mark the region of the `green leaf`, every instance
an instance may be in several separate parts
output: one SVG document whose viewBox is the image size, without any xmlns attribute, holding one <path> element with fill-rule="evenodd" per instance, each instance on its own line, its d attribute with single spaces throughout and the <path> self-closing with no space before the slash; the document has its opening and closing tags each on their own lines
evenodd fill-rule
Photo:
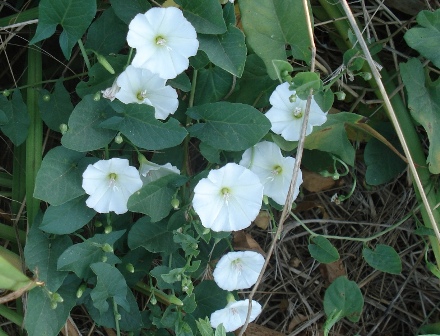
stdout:
<svg viewBox="0 0 440 336">
<path fill-rule="evenodd" d="M 213 328 L 212 328 L 208 317 L 205 317 L 205 319 L 199 318 L 196 322 L 197 327 L 202 336 L 213 336 L 214 334 Z"/>
<path fill-rule="evenodd" d="M 293 81 L 292 87 L 296 92 L 301 99 L 307 99 L 310 89 L 313 89 L 314 91 L 318 91 L 322 89 L 322 82 L 320 79 L 318 74 L 314 72 L 299 72 L 294 76 Z"/>
<path fill-rule="evenodd" d="M 336 114 L 331 114 L 327 115 L 327 121 L 322 125 L 314 128 L 312 133 L 306 137 L 305 144 L 305 149 L 318 149 L 321 151 L 328 152 L 336 155 L 347 164 L 353 166 L 355 157 L 355 151 L 352 145 L 348 139 L 345 128 L 345 124 L 356 123 L 363 119 L 363 116 L 352 113 L 344 112 Z"/>
<path fill-rule="evenodd" d="M 34 223 L 31 228 L 28 234 L 24 252 L 26 263 L 29 269 L 35 273 L 39 281 L 43 281 L 48 289 L 53 292 L 56 292 L 62 284 L 68 273 L 57 270 L 56 264 L 59 257 L 64 251 L 72 245 L 71 239 L 67 236 L 59 236 L 54 239 L 49 239 L 48 235 L 41 231 L 36 223 Z"/>
<path fill-rule="evenodd" d="M 78 151 L 83 152 L 99 149 L 104 147 L 109 144 L 116 134 L 116 132 L 112 130 L 100 128 L 99 124 L 103 121 L 116 114 L 104 98 L 98 101 L 94 100 L 92 95 L 88 95 L 81 101 L 77 104 L 69 119 L 68 126 L 68 130 L 63 136 L 61 142 L 67 148 Z"/>
<path fill-rule="evenodd" d="M 113 8 L 109 8 L 102 13 L 102 14 L 90 27 L 87 34 L 87 41 L 85 45 L 86 49 L 91 49 L 100 54 L 105 56 L 111 53 L 116 53 L 125 45 L 128 29 L 127 25 L 118 20 Z M 126 9 L 122 10 L 125 14 Z"/>
<path fill-rule="evenodd" d="M 331 263 L 337 261 L 340 257 L 338 252 L 336 248 L 332 245 L 330 241 L 324 237 L 320 236 L 311 237 L 311 241 L 314 243 L 308 245 L 308 249 L 312 257 L 316 259 L 319 263 Z"/>
<path fill-rule="evenodd" d="M 141 217 L 132 227 L 128 234 L 128 246 L 132 249 L 138 248 L 140 246 L 151 252 L 160 252 L 171 253 L 175 248 L 173 240 L 173 233 L 167 229 L 167 226 L 165 222 L 151 222 L 148 217 Z"/>
<path fill-rule="evenodd" d="M 85 194 L 85 190 L 81 187 L 82 183 L 82 173 L 86 168 L 79 164 L 84 157 L 86 153 L 79 153 L 66 148 L 61 145 L 50 150 L 43 159 L 41 166 L 37 174 L 34 197 L 56 206 Z"/>
<path fill-rule="evenodd" d="M 7 122 L 8 124 L 9 119 L 6 114 L 3 110 L 0 110 L 0 126 L 5 125 Z"/>
<path fill-rule="evenodd" d="M 13 144 L 17 146 L 21 144 L 25 141 L 27 137 L 30 120 L 28 114 L 26 105 L 23 100 L 20 90 L 14 90 L 11 101 L 2 95 L 0 95 L 0 109 L 5 115 L 8 121 L 4 125 L 0 126 L 0 130 L 11 140 Z"/>
<path fill-rule="evenodd" d="M 175 0 L 176 3 L 182 7 L 184 15 L 187 19 L 194 27 L 198 33 L 205 34 L 223 34 L 226 30 L 226 25 L 223 18 L 222 8 L 218 0 L 201 0 L 197 1 L 189 0 Z"/>
<path fill-rule="evenodd" d="M 175 78 L 174 79 L 170 79 L 167 81 L 167 85 L 169 85 L 184 92 L 189 92 L 191 89 L 191 83 L 186 73 L 184 72 L 180 74 Z"/>
<path fill-rule="evenodd" d="M 223 17 L 227 26 L 231 25 L 235 26 L 236 24 L 236 20 L 234 4 L 230 2 L 227 2 L 223 7 Z"/>
<path fill-rule="evenodd" d="M 95 16 L 97 8 L 95 0 L 41 0 L 39 4 L 39 19 L 37 29 L 35 35 L 29 43 L 34 44 L 53 35 L 59 23 L 64 29 L 60 36 L 59 41 L 61 49 L 66 59 L 70 59 L 72 48 L 85 32 L 88 27 Z"/>
<path fill-rule="evenodd" d="M 45 288 L 41 287 L 37 287 L 30 291 L 27 298 L 27 309 L 24 320 L 24 324 L 29 336 L 56 336 L 65 324 L 72 308 L 73 308 L 76 302 L 76 292 L 79 285 L 79 279 L 72 277 L 66 279 L 65 284 L 56 292 L 63 298 L 63 302 L 58 302 L 56 309 L 51 309 L 52 302 Z"/>
<path fill-rule="evenodd" d="M 392 274 L 400 274 L 402 270 L 401 260 L 397 252 L 390 246 L 381 244 L 377 244 L 375 250 L 370 249 L 365 247 L 362 252 L 363 257 L 364 257 L 366 262 L 372 267 L 381 271 Z"/>
<path fill-rule="evenodd" d="M 196 297 L 196 302 L 199 304 L 192 314 L 195 319 L 204 318 L 211 315 L 215 311 L 221 309 L 225 307 L 227 303 L 226 298 L 228 292 L 219 288 L 216 283 L 212 280 L 204 280 L 194 289 L 194 293 Z"/>
<path fill-rule="evenodd" d="M 211 67 L 207 69 L 200 69 L 197 74 L 197 89 L 194 97 L 195 105 L 199 105 L 218 101 L 225 97 L 232 87 L 233 79 L 232 75 L 225 71 L 219 67 Z"/>
<path fill-rule="evenodd" d="M 235 151 L 244 150 L 256 144 L 270 129 L 271 123 L 261 112 L 250 106 L 242 104 L 223 102 L 208 104 L 192 107 L 187 110 L 187 115 L 194 119 L 199 120 L 201 119 L 205 121 L 194 125 L 189 128 L 190 134 L 198 138 L 212 147 L 219 149 Z"/>
<path fill-rule="evenodd" d="M 226 330 L 222 322 L 216 329 L 215 332 L 214 336 L 226 336 Z"/>
<path fill-rule="evenodd" d="M 72 246 L 65 250 L 59 258 L 57 264 L 58 270 L 67 271 L 72 271 L 80 278 L 88 279 L 92 274 L 90 270 L 90 265 L 97 262 L 100 262 L 104 256 L 108 256 L 113 253 L 107 253 L 102 250 L 102 245 L 106 243 L 112 246 L 125 232 L 125 230 L 115 231 L 108 234 L 97 234 L 83 242 Z"/>
<path fill-rule="evenodd" d="M 124 308 L 125 310 L 130 311 L 130 306 L 126 298 L 128 288 L 125 280 L 122 274 L 114 266 L 101 262 L 100 262 L 89 265 L 97 277 L 97 281 L 96 285 L 90 294 L 93 301 L 94 306 L 99 310 L 101 314 L 109 309 L 109 305 L 106 299 L 112 298 L 116 304 Z"/>
<path fill-rule="evenodd" d="M 302 1 L 292 0 L 241 0 L 239 3 L 242 23 L 247 43 L 264 62 L 268 73 L 272 79 L 277 79 L 277 74 L 272 64 L 272 60 L 287 60 L 286 48 L 286 44 L 290 45 L 292 54 L 295 59 L 309 61 L 311 57 L 310 41 L 307 32 L 307 24 Z"/>
<path fill-rule="evenodd" d="M 0 245 L 0 289 L 5 290 L 10 290 L 15 291 L 27 287 L 30 289 L 33 287 L 32 283 L 33 281 L 26 276 L 21 270 L 22 265 L 21 261 L 20 256 Z"/>
<path fill-rule="evenodd" d="M 190 57 L 190 64 L 195 70 L 199 70 L 207 66 L 210 62 L 210 61 L 206 53 L 199 49 L 198 48 L 197 54 L 194 56 Z"/>
<path fill-rule="evenodd" d="M 54 90 L 52 94 L 48 91 L 44 89 L 41 89 L 39 97 L 39 106 L 41 117 L 48 127 L 56 132 L 60 132 L 60 124 L 67 124 L 71 113 L 73 109 L 73 106 L 70 100 L 70 95 L 63 85 L 62 78 L 55 83 Z M 44 98 L 45 96 L 49 96 L 50 98 L 47 102 Z"/>
<path fill-rule="evenodd" d="M 94 94 L 110 87 L 114 84 L 113 83 L 117 77 L 124 69 L 127 63 L 127 55 L 109 55 L 105 57 L 115 71 L 115 74 L 111 74 L 99 63 L 94 64 L 89 71 L 88 75 L 90 79 L 86 82 L 82 81 L 77 85 L 76 90 L 77 94 L 82 98 L 89 94 Z"/>
<path fill-rule="evenodd" d="M 365 147 L 364 154 L 364 160 L 367 167 L 365 176 L 366 182 L 370 185 L 380 185 L 388 182 L 395 178 L 405 170 L 408 165 L 394 153 L 391 149 L 376 138 L 370 139 Z M 400 143 L 394 129 L 390 123 L 383 123 L 374 128 L 379 132 L 395 147 L 401 149 Z"/>
<path fill-rule="evenodd" d="M 327 90 L 320 91 L 315 93 L 314 96 L 315 100 L 320 108 L 324 111 L 329 111 L 332 106 L 334 102 L 334 94 L 331 89 L 327 89 Z"/>
<path fill-rule="evenodd" d="M 219 164 L 221 162 L 220 157 L 220 151 L 217 149 L 208 145 L 204 142 L 199 143 L 199 148 L 200 152 L 206 160 L 211 163 L 215 163 Z"/>
<path fill-rule="evenodd" d="M 230 96 L 229 101 L 251 105 L 257 108 L 266 107 L 269 103 L 269 97 L 279 83 L 268 76 L 265 64 L 260 57 L 255 54 L 250 54 L 247 58 L 244 71 L 242 77 L 237 80 L 235 92 Z"/>
<path fill-rule="evenodd" d="M 417 16 L 417 21 L 420 26 L 412 28 L 405 33 L 404 38 L 410 47 L 418 51 L 423 56 L 433 62 L 436 67 L 440 69 L 440 56 L 438 52 L 440 45 L 440 9 L 433 12 L 427 10 L 423 10 Z"/>
<path fill-rule="evenodd" d="M 137 212 L 150 216 L 152 222 L 156 222 L 166 217 L 172 209 L 171 201 L 176 191 L 176 183 L 180 184 L 179 181 L 186 181 L 185 177 L 175 174 L 171 174 L 162 177 L 157 180 L 145 185 L 129 198 L 127 206 L 130 211 Z"/>
<path fill-rule="evenodd" d="M 364 302 L 362 294 L 357 284 L 353 281 L 349 281 L 344 275 L 336 279 L 326 290 L 324 298 L 324 309 L 327 316 L 334 315 L 336 311 L 339 316 L 338 321 L 344 317 L 348 318 L 351 322 L 355 322 L 359 321 L 362 311 Z"/>
<path fill-rule="evenodd" d="M 113 8 L 115 13 L 121 20 L 127 24 L 129 24 L 132 19 L 139 13 L 144 13 L 152 7 L 148 1 L 140 0 L 109 0 Z"/>
<path fill-rule="evenodd" d="M 274 66 L 277 77 L 280 82 L 284 82 L 289 75 L 290 77 L 290 73 L 293 72 L 293 68 L 291 64 L 288 62 L 284 60 L 272 60 L 273 68 Z"/>
<path fill-rule="evenodd" d="M 412 117 L 423 126 L 428 136 L 429 142 L 429 149 L 427 161 L 429 165 L 429 169 L 432 174 L 440 174 L 440 131 L 440 117 L 438 112 L 440 109 L 440 79 L 432 83 L 425 77 L 425 73 L 421 62 L 414 58 L 405 63 L 400 63 L 400 69 L 402 78 L 408 93 L 408 104 Z"/>
<path fill-rule="evenodd" d="M 105 123 L 101 126 L 118 130 L 126 136 L 134 145 L 144 149 L 153 150 L 158 150 L 173 147 L 179 145 L 187 135 L 185 128 L 181 127 L 180 123 L 175 119 L 171 117 L 165 122 L 158 120 L 154 117 L 154 108 L 148 105 L 142 104 L 133 104 L 123 105 L 123 118 L 118 117 L 117 122 L 113 125 Z M 115 108 L 120 109 L 119 103 L 115 101 L 112 105 Z"/>
<path fill-rule="evenodd" d="M 46 211 L 43 218 L 42 223 L 39 227 L 42 230 L 46 232 L 60 235 L 72 233 L 81 228 L 85 225 L 93 218 L 96 213 L 93 209 L 89 208 L 85 203 L 88 196 L 84 195 L 76 198 L 58 206 L 50 206 Z"/>
<path fill-rule="evenodd" d="M 211 62 L 234 75 L 238 77 L 241 77 L 246 59 L 246 53 L 247 53 L 244 35 L 242 31 L 234 26 L 230 25 L 226 33 L 221 35 L 206 35 L 200 34 L 198 37 L 200 45 L 199 48 L 205 52 L 209 58 Z"/>
</svg>

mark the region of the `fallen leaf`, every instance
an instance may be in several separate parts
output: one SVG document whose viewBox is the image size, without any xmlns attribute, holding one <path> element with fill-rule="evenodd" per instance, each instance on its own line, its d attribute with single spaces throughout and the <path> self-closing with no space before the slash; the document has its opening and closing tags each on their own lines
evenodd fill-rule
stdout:
<svg viewBox="0 0 440 336">
<path fill-rule="evenodd" d="M 244 336 L 285 336 L 285 334 L 276 331 L 271 329 L 254 323 L 250 323 L 247 328 L 244 334 Z M 242 328 L 239 328 L 236 332 L 235 330 L 235 335 L 239 335 L 240 329 Z"/>
<path fill-rule="evenodd" d="M 294 316 L 290 322 L 288 327 L 288 331 L 289 333 L 293 331 L 296 326 L 307 320 L 307 316 L 306 316 L 302 314 L 297 314 L 299 315 Z"/>
<path fill-rule="evenodd" d="M 319 268 L 322 276 L 325 280 L 328 285 L 332 283 L 334 280 L 340 276 L 347 275 L 346 272 L 345 268 L 342 261 L 341 260 L 337 260 L 337 261 L 327 264 L 320 264 Z"/>
<path fill-rule="evenodd" d="M 237 231 L 233 233 L 233 246 L 235 250 L 249 250 L 254 251 L 260 253 L 264 256 L 266 256 L 266 254 L 260 246 L 252 237 L 249 233 L 247 233 L 242 230 L 241 231 Z"/>
<path fill-rule="evenodd" d="M 307 190 L 311 192 L 318 192 L 328 190 L 334 187 L 336 183 L 336 181 L 331 177 L 325 177 L 315 172 L 309 171 L 303 168 L 302 172 L 303 178 L 303 182 L 302 186 Z"/>
<path fill-rule="evenodd" d="M 255 225 L 260 228 L 264 230 L 266 230 L 268 227 L 270 223 L 270 214 L 266 211 L 260 211 L 260 213 L 259 213 L 254 221 Z"/>
</svg>

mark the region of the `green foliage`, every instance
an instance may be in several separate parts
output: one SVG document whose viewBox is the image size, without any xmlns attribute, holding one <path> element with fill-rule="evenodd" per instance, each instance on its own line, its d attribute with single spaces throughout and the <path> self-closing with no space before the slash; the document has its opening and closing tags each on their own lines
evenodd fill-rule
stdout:
<svg viewBox="0 0 440 336">
<path fill-rule="evenodd" d="M 53 131 L 60 132 L 60 124 L 67 124 L 69 119 L 70 115 L 74 108 L 70 100 L 70 96 L 68 92 L 63 85 L 62 80 L 58 80 L 55 84 L 54 89 L 52 93 L 44 89 L 40 90 L 39 102 L 39 106 L 41 117 L 47 126 Z"/>
<path fill-rule="evenodd" d="M 192 23 L 198 34 L 223 34 L 226 30 L 226 26 L 223 17 L 222 9 L 219 2 L 216 0 L 203 0 L 199 1 L 185 0 L 176 0 L 175 2 L 182 7 L 184 16 Z"/>
<path fill-rule="evenodd" d="M 67 60 L 70 58 L 72 49 L 76 43 L 83 35 L 93 19 L 97 9 L 95 0 L 42 0 L 39 5 L 39 19 L 36 32 L 30 43 L 34 44 L 53 35 L 59 23 L 64 29 L 59 38 L 59 43 L 62 51 Z"/>
<path fill-rule="evenodd" d="M 291 0 L 280 1 L 274 0 L 241 0 L 239 3 L 243 28 L 247 38 L 247 42 L 257 55 L 262 58 L 266 66 L 268 74 L 272 79 L 276 79 L 277 75 L 272 64 L 272 60 L 287 60 L 287 55 L 285 45 L 291 45 L 293 58 L 309 61 L 311 56 L 310 49 L 310 41 L 307 33 L 307 26 L 305 16 L 305 12 L 301 1 Z"/>
<path fill-rule="evenodd" d="M 424 70 L 420 61 L 416 59 L 411 59 L 406 63 L 401 63 L 400 67 L 402 78 L 407 90 L 408 96 L 408 104 L 412 116 L 416 121 L 422 125 L 427 133 L 430 143 L 427 161 L 429 164 L 429 169 L 431 173 L 436 174 L 440 173 L 440 133 L 437 131 L 440 126 L 440 119 L 438 113 L 440 106 L 440 80 L 433 82 L 428 78 L 426 78 Z"/>
<path fill-rule="evenodd" d="M 212 147 L 219 149 L 235 151 L 246 149 L 254 145 L 267 133 L 270 128 L 270 123 L 268 119 L 257 110 L 249 106 L 242 104 L 236 104 L 224 102 L 216 102 L 218 103 L 206 104 L 187 109 L 187 115 L 193 119 L 206 121 L 203 123 L 199 123 L 194 125 L 189 128 L 190 134 L 198 138 Z"/>
<path fill-rule="evenodd" d="M 124 23 L 129 24 L 132 19 L 139 13 L 144 13 L 152 7 L 149 2 L 141 0 L 111 0 L 110 2 L 113 9 L 117 17 L 123 21 Z"/>
<path fill-rule="evenodd" d="M 402 266 L 400 258 L 396 251 L 390 246 L 381 244 L 377 244 L 374 250 L 364 247 L 362 254 L 368 264 L 374 268 L 387 273 L 394 274 L 400 274 L 402 270 Z"/>
<path fill-rule="evenodd" d="M 308 246 L 309 251 L 313 258 L 315 258 L 318 262 L 325 263 L 331 263 L 335 261 L 339 260 L 340 256 L 336 248 L 331 244 L 329 240 L 321 236 L 316 236 L 311 238 L 311 242 Z"/>
<path fill-rule="evenodd" d="M 12 96 L 12 99 L 8 100 L 4 95 L 0 95 L 0 111 L 3 112 L 3 119 L 4 121 L 0 127 L 0 130 L 17 146 L 23 143 L 26 139 L 28 133 L 28 129 L 30 122 L 30 120 L 27 112 L 27 108 L 24 102 L 20 90 L 15 90 Z"/>
<path fill-rule="evenodd" d="M 208 103 L 212 103 L 220 100 L 226 96 L 231 89 L 233 83 L 233 79 L 232 75 L 227 72 L 219 67 L 211 67 L 207 69 L 199 69 L 197 76 L 197 82 L 200 87 L 200 89 L 196 91 L 194 100 L 196 105 L 200 105 Z"/>
<path fill-rule="evenodd" d="M 412 28 L 405 33 L 404 38 L 410 47 L 418 51 L 423 56 L 430 60 L 438 68 L 440 68 L 440 56 L 438 52 L 440 45 L 440 9 L 433 12 L 425 10 L 417 14 L 417 22 L 420 26 Z"/>
<path fill-rule="evenodd" d="M 148 217 L 141 217 L 132 227 L 128 236 L 128 244 L 132 250 L 141 247 L 142 247 L 151 252 L 162 252 L 171 253 L 175 248 L 173 244 L 173 236 L 172 232 L 168 230 L 166 223 L 162 222 L 151 222 Z"/>
<path fill-rule="evenodd" d="M 21 261 L 19 256 L 3 247 L 0 247 L 0 289 L 5 290 L 19 290 L 22 288 L 26 287 L 29 289 L 33 288 L 32 280 L 27 277 L 21 270 Z"/>
</svg>

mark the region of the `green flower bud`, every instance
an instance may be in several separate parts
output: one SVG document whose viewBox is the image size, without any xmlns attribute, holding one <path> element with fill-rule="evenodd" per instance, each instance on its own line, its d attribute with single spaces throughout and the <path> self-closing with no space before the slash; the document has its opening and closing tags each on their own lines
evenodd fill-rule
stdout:
<svg viewBox="0 0 440 336">
<path fill-rule="evenodd" d="M 49 102 L 51 98 L 49 94 L 45 94 L 43 97 L 43 101 L 45 102 Z"/>
<path fill-rule="evenodd" d="M 108 259 L 107 256 L 103 256 L 101 259 L 101 260 L 104 264 L 107 260 Z"/>
<path fill-rule="evenodd" d="M 76 293 L 76 297 L 79 298 L 81 298 L 83 294 L 87 287 L 85 283 L 83 283 L 78 289 Z"/>
<path fill-rule="evenodd" d="M 289 96 L 289 100 L 291 103 L 296 102 L 297 96 L 296 94 L 291 94 L 293 95 Z"/>
<path fill-rule="evenodd" d="M 369 72 L 363 72 L 365 73 L 361 73 L 361 77 L 366 81 L 368 81 L 372 79 L 372 74 Z"/>
<path fill-rule="evenodd" d="M 169 300 L 171 304 L 175 304 L 177 306 L 183 306 L 183 302 L 178 298 L 174 295 L 171 295 L 169 298 Z"/>
<path fill-rule="evenodd" d="M 135 269 L 133 265 L 134 264 L 129 263 L 127 265 L 126 263 L 126 267 L 125 265 L 127 271 L 131 273 L 134 273 Z"/>
<path fill-rule="evenodd" d="M 106 243 L 101 246 L 103 247 L 101 247 L 104 252 L 112 253 L 114 251 L 112 246 L 110 244 Z"/>
<path fill-rule="evenodd" d="M 173 198 L 171 201 L 171 204 L 174 210 L 178 210 L 179 208 L 180 202 L 177 198 Z"/>
<path fill-rule="evenodd" d="M 101 99 L 101 92 L 97 92 L 97 94 L 96 92 L 93 98 L 94 101 L 97 102 Z"/>
<path fill-rule="evenodd" d="M 68 131 L 68 127 L 67 125 L 63 123 L 62 125 L 61 123 L 59 127 L 61 134 L 65 135 L 64 134 Z"/>
<path fill-rule="evenodd" d="M 9 90 L 5 90 L 2 92 L 3 96 L 8 97 L 11 93 L 11 91 Z"/>
<path fill-rule="evenodd" d="M 150 302 L 152 305 L 156 305 L 157 304 L 157 300 L 155 296 L 153 295 L 150 300 Z"/>
<path fill-rule="evenodd" d="M 121 316 L 119 313 L 117 314 L 115 314 L 115 319 L 119 321 L 120 321 L 122 317 Z"/>
<path fill-rule="evenodd" d="M 115 71 L 111 65 L 106 59 L 105 57 L 97 53 L 95 53 L 97 57 L 98 62 L 111 74 L 115 74 Z"/>
<path fill-rule="evenodd" d="M 98 228 L 102 226 L 103 225 L 101 221 L 96 221 L 94 224 L 94 226 Z"/>
<path fill-rule="evenodd" d="M 123 142 L 123 138 L 119 133 L 115 138 L 115 140 L 114 138 L 115 143 L 120 144 Z"/>
<path fill-rule="evenodd" d="M 338 100 L 342 101 L 345 100 L 346 96 L 345 92 L 341 91 L 337 92 L 335 94 Z"/>
<path fill-rule="evenodd" d="M 51 309 L 55 310 L 57 307 L 57 302 L 56 301 L 52 301 L 51 304 Z"/>
<path fill-rule="evenodd" d="M 112 232 L 112 227 L 113 226 L 109 225 L 105 227 L 104 232 L 106 234 L 108 234 Z"/>
<path fill-rule="evenodd" d="M 53 293 L 52 296 L 52 301 L 54 301 L 58 303 L 62 303 L 64 301 L 60 294 L 56 293 Z"/>
<path fill-rule="evenodd" d="M 263 197 L 263 203 L 266 205 L 270 204 L 269 203 L 268 197 L 265 195 Z"/>
</svg>

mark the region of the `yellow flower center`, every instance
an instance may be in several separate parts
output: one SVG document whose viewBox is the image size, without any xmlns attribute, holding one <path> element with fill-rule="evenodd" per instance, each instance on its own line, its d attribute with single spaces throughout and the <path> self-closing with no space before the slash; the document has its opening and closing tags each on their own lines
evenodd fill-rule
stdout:
<svg viewBox="0 0 440 336">
<path fill-rule="evenodd" d="M 229 200 L 230 196 L 230 189 L 226 187 L 223 187 L 221 190 L 221 194 L 223 195 L 223 199 L 224 199 L 226 204 L 228 205 Z"/>
<path fill-rule="evenodd" d="M 302 118 L 303 114 L 303 110 L 299 107 L 295 107 L 293 111 L 293 116 L 298 119 Z"/>
<path fill-rule="evenodd" d="M 139 91 L 136 96 L 136 98 L 140 101 L 142 101 L 147 98 L 147 91 L 145 90 L 141 90 L 143 91 Z"/>
<path fill-rule="evenodd" d="M 157 36 L 155 42 L 156 40 L 156 44 L 158 45 L 165 46 L 167 41 L 161 36 Z"/>
<path fill-rule="evenodd" d="M 108 175 L 110 182 L 110 187 L 114 188 L 112 189 L 114 190 L 118 190 L 118 188 L 116 184 L 117 174 L 115 173 L 111 173 Z"/>
</svg>

